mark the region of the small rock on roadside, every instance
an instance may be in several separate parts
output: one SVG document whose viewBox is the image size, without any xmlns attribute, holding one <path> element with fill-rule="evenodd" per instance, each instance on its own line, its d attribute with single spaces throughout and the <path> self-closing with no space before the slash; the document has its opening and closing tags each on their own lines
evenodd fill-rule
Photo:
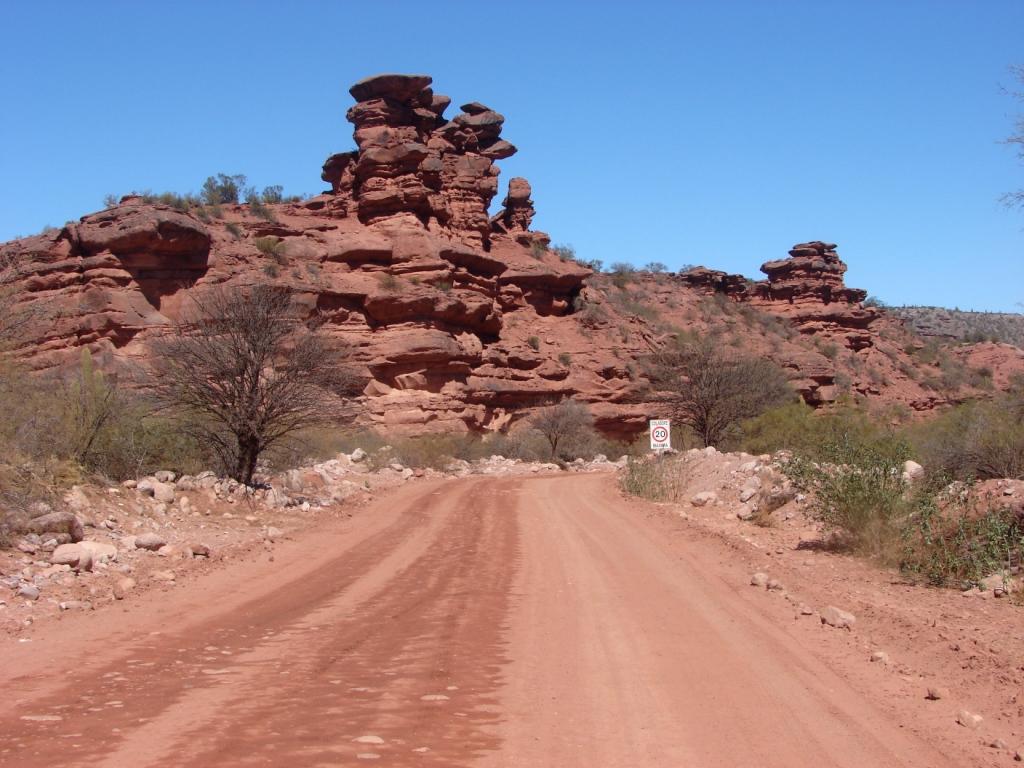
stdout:
<svg viewBox="0 0 1024 768">
<path fill-rule="evenodd" d="M 768 575 L 762 572 L 756 572 L 751 576 L 750 583 L 751 585 L 759 587 L 767 587 L 769 580 Z"/>
<path fill-rule="evenodd" d="M 870 661 L 880 663 L 887 666 L 890 662 L 890 658 L 888 654 L 884 651 L 879 650 L 872 653 L 870 657 Z"/>
<path fill-rule="evenodd" d="M 115 599 L 118 600 L 122 600 L 135 588 L 136 584 L 135 580 L 130 577 L 125 577 L 120 579 L 114 584 L 112 592 Z"/>
<path fill-rule="evenodd" d="M 706 491 L 695 494 L 691 499 L 692 506 L 702 507 L 708 504 L 717 501 L 717 494 L 710 491 Z"/>
<path fill-rule="evenodd" d="M 936 686 L 928 686 L 926 694 L 926 698 L 929 700 L 935 701 L 949 698 L 949 692 L 947 688 Z"/>
<path fill-rule="evenodd" d="M 37 586 L 30 584 L 22 584 L 19 588 L 17 593 L 18 597 L 33 601 L 38 600 L 41 592 Z"/>
<path fill-rule="evenodd" d="M 978 714 L 972 713 L 966 710 L 960 710 L 955 721 L 959 724 L 972 730 L 977 729 L 983 720 L 982 716 Z"/>
<path fill-rule="evenodd" d="M 842 628 L 851 629 L 857 620 L 853 614 L 833 606 L 829 606 L 822 611 L 820 615 L 822 623 L 837 628 Z"/>
<path fill-rule="evenodd" d="M 157 551 L 167 543 L 160 535 L 150 532 L 140 534 L 135 537 L 134 547 L 151 551 Z"/>
</svg>

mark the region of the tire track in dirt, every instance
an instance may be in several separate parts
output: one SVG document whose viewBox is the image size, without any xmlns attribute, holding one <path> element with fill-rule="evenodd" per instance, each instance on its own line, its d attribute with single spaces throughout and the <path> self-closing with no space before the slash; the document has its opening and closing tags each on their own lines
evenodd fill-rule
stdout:
<svg viewBox="0 0 1024 768">
<path fill-rule="evenodd" d="M 429 752 L 415 753 L 418 765 L 447 764 L 495 743 L 481 728 L 496 717 L 488 709 L 502 666 L 501 639 L 509 585 L 517 556 L 514 492 L 499 482 L 482 494 L 480 480 L 453 484 L 413 497 L 392 524 L 300 581 L 259 596 L 242 610 L 217 617 L 181 635 L 160 635 L 111 664 L 84 675 L 69 674 L 60 690 L 31 704 L 32 720 L 0 715 L 0 764 L 28 768 L 45 765 L 173 766 L 192 765 L 326 765 L 374 750 L 381 765 L 394 753 L 428 745 Z M 382 737 L 384 746 L 351 741 L 367 734 Z"/>
</svg>

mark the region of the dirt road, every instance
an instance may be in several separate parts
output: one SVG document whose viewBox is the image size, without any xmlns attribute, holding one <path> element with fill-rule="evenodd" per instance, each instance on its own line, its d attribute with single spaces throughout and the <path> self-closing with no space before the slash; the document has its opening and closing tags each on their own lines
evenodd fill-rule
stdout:
<svg viewBox="0 0 1024 768">
<path fill-rule="evenodd" d="M 752 607 L 748 586 L 726 573 L 703 544 L 665 536 L 616 493 L 610 474 L 531 478 L 482 478 L 410 484 L 352 520 L 287 543 L 256 563 L 240 564 L 141 601 L 63 620 L 58 630 L 6 646 L 0 662 L 0 766 L 330 766 L 360 764 L 407 766 L 665 767 L 770 766 L 951 766 L 955 764 L 856 691 L 773 617 Z"/>
</svg>

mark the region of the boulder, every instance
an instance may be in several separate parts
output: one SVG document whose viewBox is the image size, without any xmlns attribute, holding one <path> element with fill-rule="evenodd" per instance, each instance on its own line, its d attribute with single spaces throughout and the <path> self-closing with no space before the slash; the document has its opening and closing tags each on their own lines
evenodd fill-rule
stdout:
<svg viewBox="0 0 1024 768">
<path fill-rule="evenodd" d="M 118 552 L 116 547 L 113 544 L 91 540 L 83 540 L 77 545 L 81 548 L 90 552 L 94 562 L 100 562 L 107 563 L 116 561 Z"/>
<path fill-rule="evenodd" d="M 58 511 L 44 514 L 29 521 L 27 527 L 30 532 L 38 534 L 66 534 L 72 542 L 80 542 L 84 537 L 84 529 L 81 522 L 73 513 L 65 511 Z"/>
<path fill-rule="evenodd" d="M 166 540 L 158 534 L 151 532 L 147 532 L 136 536 L 134 542 L 135 548 L 152 551 L 156 551 L 166 545 Z"/>
<path fill-rule="evenodd" d="M 79 543 L 71 543 L 58 546 L 53 552 L 50 559 L 52 564 L 59 565 L 67 565 L 77 571 L 87 571 L 92 569 L 93 561 L 93 554 L 88 548 L 84 547 Z"/>
</svg>

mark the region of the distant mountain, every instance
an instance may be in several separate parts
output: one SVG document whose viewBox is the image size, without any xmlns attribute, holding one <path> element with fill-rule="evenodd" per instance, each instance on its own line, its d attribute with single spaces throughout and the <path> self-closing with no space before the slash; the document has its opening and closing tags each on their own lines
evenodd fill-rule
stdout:
<svg viewBox="0 0 1024 768">
<path fill-rule="evenodd" d="M 993 341 L 1007 343 L 1024 348 L 1024 314 L 1014 313 L 982 312 L 919 306 L 907 306 L 903 307 L 891 307 L 890 311 L 907 322 L 922 336 L 940 337 L 969 342 Z"/>
</svg>

